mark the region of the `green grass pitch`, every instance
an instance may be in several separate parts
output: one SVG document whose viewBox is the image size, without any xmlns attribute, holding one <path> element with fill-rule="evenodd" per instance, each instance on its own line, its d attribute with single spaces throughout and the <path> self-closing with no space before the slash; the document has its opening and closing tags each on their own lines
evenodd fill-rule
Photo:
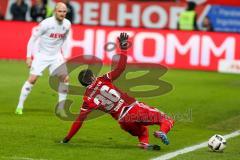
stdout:
<svg viewBox="0 0 240 160">
<path fill-rule="evenodd" d="M 22 86 L 28 75 L 28 70 L 23 61 L 0 61 L 0 105 L 0 159 L 32 159 L 65 160 L 87 159 L 122 160 L 144 160 L 149 159 L 208 140 L 214 134 L 226 134 L 236 130 L 240 129 L 240 82 L 239 75 L 223 74 L 213 72 L 170 70 L 161 78 L 172 84 L 174 89 L 167 94 L 158 97 L 148 98 L 138 98 L 138 100 L 143 101 L 152 106 L 156 106 L 161 110 L 171 115 L 176 116 L 177 121 L 169 136 L 171 143 L 169 146 L 165 146 L 157 139 L 152 136 L 153 131 L 159 128 L 156 126 L 150 126 L 150 135 L 151 143 L 161 144 L 161 151 L 147 151 L 136 148 L 137 138 L 131 136 L 127 133 L 121 130 L 116 121 L 107 115 L 91 120 L 85 122 L 82 128 L 69 144 L 61 144 L 57 143 L 66 135 L 71 124 L 69 121 L 63 121 L 57 118 L 54 113 L 54 107 L 58 98 L 58 94 L 49 87 L 48 78 L 46 73 L 41 77 L 32 91 L 25 104 L 24 114 L 21 116 L 14 115 L 14 111 L 17 104 L 19 93 Z M 189 159 L 200 160 L 205 159 L 232 160 L 240 157 L 239 145 L 240 143 L 240 136 L 229 140 L 225 153 L 213 153 L 205 148 L 174 158 L 184 160 Z M 68 96 L 74 100 L 73 111 L 77 112 L 81 103 L 81 96 Z M 76 84 L 76 70 L 71 76 L 71 83 Z M 108 67 L 104 67 L 104 71 L 107 71 Z"/>
</svg>

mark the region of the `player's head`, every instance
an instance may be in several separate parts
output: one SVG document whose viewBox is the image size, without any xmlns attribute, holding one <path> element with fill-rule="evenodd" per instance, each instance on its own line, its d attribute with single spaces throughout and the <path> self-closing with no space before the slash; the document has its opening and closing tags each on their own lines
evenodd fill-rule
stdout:
<svg viewBox="0 0 240 160">
<path fill-rule="evenodd" d="M 17 5 L 18 4 L 21 4 L 25 1 L 23 0 L 16 0 Z"/>
<path fill-rule="evenodd" d="M 61 2 L 58 2 L 55 7 L 54 11 L 56 19 L 60 22 L 62 22 L 66 16 L 67 12 L 67 8 L 65 4 Z"/>
<path fill-rule="evenodd" d="M 95 79 L 95 77 L 93 73 L 90 69 L 85 69 L 81 71 L 78 76 L 78 79 L 81 84 L 86 87 L 87 86 L 91 84 Z"/>
<path fill-rule="evenodd" d="M 36 0 L 36 4 L 39 5 L 40 5 L 44 4 L 43 0 Z"/>
<path fill-rule="evenodd" d="M 68 4 L 70 0 L 62 0 L 63 3 Z"/>
<path fill-rule="evenodd" d="M 195 9 L 196 5 L 196 3 L 192 1 L 189 1 L 188 4 L 187 10 L 189 10 L 190 11 Z"/>
</svg>

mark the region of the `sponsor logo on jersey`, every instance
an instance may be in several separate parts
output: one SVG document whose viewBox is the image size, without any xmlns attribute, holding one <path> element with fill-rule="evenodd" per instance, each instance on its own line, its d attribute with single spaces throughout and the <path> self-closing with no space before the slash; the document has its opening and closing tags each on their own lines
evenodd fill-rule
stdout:
<svg viewBox="0 0 240 160">
<path fill-rule="evenodd" d="M 55 33 L 51 33 L 50 36 L 52 38 L 64 38 L 65 34 Z"/>
</svg>

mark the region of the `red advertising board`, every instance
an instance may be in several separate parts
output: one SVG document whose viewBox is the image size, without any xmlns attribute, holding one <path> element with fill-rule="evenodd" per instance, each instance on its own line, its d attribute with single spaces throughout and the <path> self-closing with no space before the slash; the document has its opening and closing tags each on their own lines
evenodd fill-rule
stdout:
<svg viewBox="0 0 240 160">
<path fill-rule="evenodd" d="M 130 27 L 141 28 L 139 27 L 150 28 L 169 28 L 173 29 L 177 27 L 178 15 L 185 9 L 186 3 L 164 2 L 156 2 L 146 1 L 142 2 L 132 1 L 128 1 L 98 0 L 87 0 L 89 1 L 81 0 L 72 0 L 71 3 L 74 9 L 75 16 L 74 21 L 75 24 L 79 24 L 99 26 L 109 26 Z M 14 1 L 1 0 L 0 3 L 1 8 L 4 13 L 5 17 L 10 20 L 12 16 L 10 12 L 10 7 Z M 205 6 L 201 6 L 196 8 L 199 13 L 199 15 L 205 14 Z M 49 4 L 53 9 L 58 0 L 50 0 Z M 34 4 L 34 0 L 25 1 L 29 7 Z M 31 19 L 28 13 L 27 16 L 27 20 L 30 21 Z"/>
<path fill-rule="evenodd" d="M 204 4 L 219 5 L 234 6 L 240 6 L 240 1 L 238 0 L 226 0 L 228 1 L 224 0 L 191 0 L 199 4 L 202 4 L 206 3 Z M 186 2 L 190 0 L 188 0 L 180 0 L 180 2 Z"/>
<path fill-rule="evenodd" d="M 148 28 L 168 28 L 173 29 L 177 28 L 178 17 L 180 13 L 186 8 L 186 0 L 183 0 L 179 2 L 167 2 L 145 1 L 138 1 L 124 0 L 120 1 L 108 0 L 72 0 L 70 2 L 74 9 L 75 16 L 74 21 L 75 24 L 91 25 L 98 26 L 117 26 L 121 27 Z M 234 0 L 230 0 L 226 1 L 222 0 L 218 1 L 214 0 L 199 0 L 195 2 L 206 2 L 198 5 L 196 10 L 198 14 L 198 24 L 200 25 L 210 9 L 209 4 L 213 4 L 236 5 L 240 6 L 240 1 Z M 11 5 L 16 1 L 14 0 L 0 0 L 0 12 L 2 12 L 7 20 L 10 20 L 12 17 L 10 10 Z M 49 6 L 54 8 L 55 4 L 61 0 L 49 0 Z M 24 2 L 30 7 L 35 3 L 35 0 L 29 0 Z M 27 20 L 30 21 L 31 19 L 29 14 L 27 14 Z"/>
<path fill-rule="evenodd" d="M 105 49 L 107 42 L 115 42 L 116 38 L 120 32 L 125 31 L 130 35 L 130 39 L 132 43 L 132 47 L 129 51 L 129 63 L 147 63 L 160 64 L 174 68 L 192 69 L 211 70 L 218 70 L 219 60 L 224 60 L 231 61 L 240 59 L 240 34 L 211 33 L 207 32 L 194 32 L 174 31 L 154 29 L 139 29 L 125 28 L 103 27 L 73 25 L 68 42 L 69 46 L 66 52 L 64 52 L 65 56 L 70 58 L 79 55 L 93 55 L 98 57 L 103 60 L 104 63 L 109 63 L 113 55 L 116 54 L 116 50 L 106 51 Z M 0 49 L 0 59 L 25 59 L 26 55 L 26 46 L 32 31 L 32 28 L 37 25 L 35 23 L 17 22 L 8 22 L 0 21 L 1 30 L 0 31 L 0 38 L 1 42 Z"/>
</svg>

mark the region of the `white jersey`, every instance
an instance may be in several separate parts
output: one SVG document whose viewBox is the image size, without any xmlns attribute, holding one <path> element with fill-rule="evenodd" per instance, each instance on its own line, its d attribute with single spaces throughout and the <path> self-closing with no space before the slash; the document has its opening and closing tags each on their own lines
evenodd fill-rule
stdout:
<svg viewBox="0 0 240 160">
<path fill-rule="evenodd" d="M 69 31 L 71 27 L 71 23 L 69 20 L 65 19 L 60 23 L 58 22 L 54 16 L 47 18 L 41 22 L 35 31 L 33 32 L 31 37 L 28 43 L 27 50 L 27 57 L 31 57 L 33 53 L 34 49 L 34 44 L 39 40 L 36 54 L 41 57 L 54 57 L 58 56 L 61 52 L 63 44 L 67 37 L 69 33 Z"/>
</svg>

